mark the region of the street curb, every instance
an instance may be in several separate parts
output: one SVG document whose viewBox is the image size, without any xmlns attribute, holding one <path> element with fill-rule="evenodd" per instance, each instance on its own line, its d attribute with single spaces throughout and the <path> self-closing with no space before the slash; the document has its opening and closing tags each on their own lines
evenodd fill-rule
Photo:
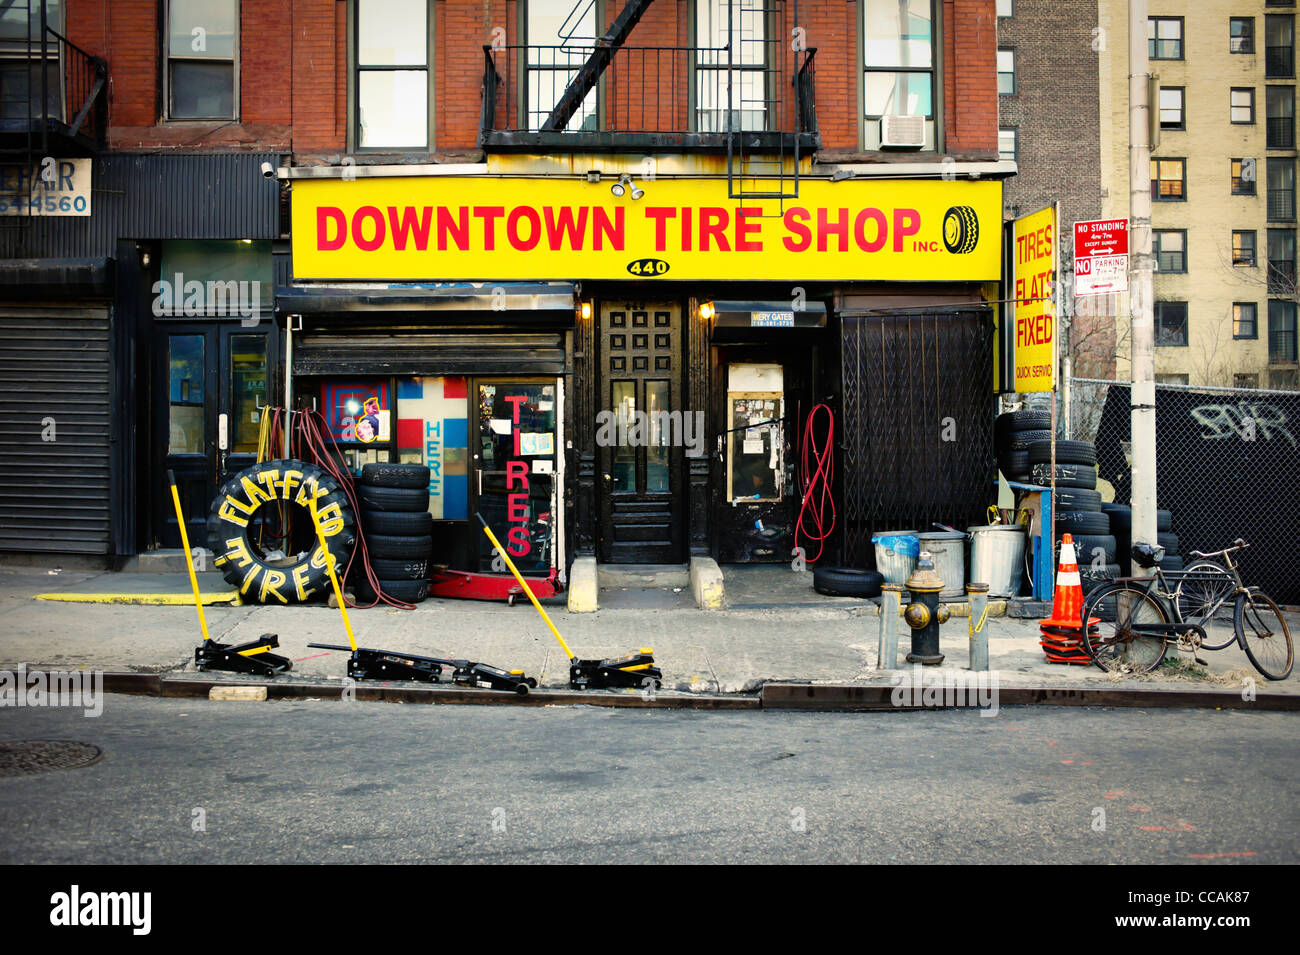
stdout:
<svg viewBox="0 0 1300 955">
<path fill-rule="evenodd" d="M 620 692 L 537 689 L 522 697 L 514 693 L 439 685 L 357 682 L 351 686 L 356 701 L 448 704 L 553 706 L 578 705 L 644 709 L 875 711 L 957 708 L 953 706 L 895 706 L 891 698 L 898 687 L 890 683 L 857 684 L 765 683 L 757 694 L 692 694 L 659 691 L 653 700 L 643 699 L 639 691 Z M 1201 708 L 1300 712 L 1300 695 L 1259 692 L 1254 700 L 1243 700 L 1239 691 L 1074 686 L 1055 687 L 997 686 L 998 707 L 1032 705 L 1155 708 Z M 180 699 L 207 699 L 212 689 L 236 686 L 266 686 L 268 700 L 314 699 L 341 700 L 346 683 L 317 681 L 213 679 L 200 676 L 166 676 L 155 673 L 104 672 L 103 692 Z M 929 689 L 924 683 L 916 685 L 919 692 Z M 28 675 L 49 671 L 28 669 Z M 910 692 L 912 683 L 901 686 Z"/>
<path fill-rule="evenodd" d="M 1069 686 L 1055 687 L 998 686 L 996 690 L 998 707 L 1032 705 L 1241 709 L 1245 710 L 1300 711 L 1300 696 L 1258 692 L 1254 700 L 1243 700 L 1239 691 Z M 903 710 L 949 708 L 957 707 L 896 705 L 891 700 L 896 689 L 903 689 L 911 695 L 912 685 L 874 684 L 867 685 L 831 684 L 767 683 L 762 687 L 760 698 L 763 709 L 840 710 Z M 915 688 L 922 693 L 930 688 L 921 683 Z M 944 687 L 936 685 L 935 689 L 942 699 Z"/>
<path fill-rule="evenodd" d="M 757 710 L 761 706 L 757 696 L 679 694 L 658 691 L 653 699 L 643 699 L 641 691 L 619 692 L 536 689 L 524 696 L 511 692 L 466 688 L 448 685 L 401 684 L 375 681 L 350 684 L 355 701 L 421 703 L 451 703 L 485 705 L 585 705 L 636 709 L 676 708 L 742 710 Z M 294 681 L 241 682 L 190 677 L 164 677 L 154 685 L 141 680 L 137 689 L 120 691 L 172 698 L 207 698 L 213 688 L 251 685 L 267 687 L 267 700 L 309 698 L 341 700 L 346 684 L 339 682 Z"/>
</svg>

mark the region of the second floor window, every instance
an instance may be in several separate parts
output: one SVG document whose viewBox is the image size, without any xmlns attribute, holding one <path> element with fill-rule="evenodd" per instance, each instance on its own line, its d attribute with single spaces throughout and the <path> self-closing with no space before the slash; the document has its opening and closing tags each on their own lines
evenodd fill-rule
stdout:
<svg viewBox="0 0 1300 955">
<path fill-rule="evenodd" d="M 238 0 L 166 0 L 166 102 L 168 119 L 183 121 L 228 121 L 238 119 Z"/>
<path fill-rule="evenodd" d="M 769 10 L 761 0 L 696 0 L 695 44 L 696 48 L 696 130 L 703 132 L 722 132 L 732 129 L 762 131 L 768 127 L 767 59 L 769 55 Z M 730 95 L 728 100 L 728 57 L 731 65 Z M 719 49 L 730 44 L 729 54 Z"/>
<path fill-rule="evenodd" d="M 355 143 L 357 149 L 428 150 L 431 144 L 430 127 L 431 80 L 429 0 L 355 0 L 355 47 L 353 95 L 355 99 Z"/>
<path fill-rule="evenodd" d="M 916 117 L 912 122 L 920 124 L 924 142 L 923 149 L 936 149 L 935 108 L 935 47 L 937 42 L 932 0 L 864 0 L 860 4 L 863 20 L 862 102 L 867 150 L 881 147 L 882 118 L 889 117 L 892 125 L 898 117 Z M 902 120 L 898 128 L 906 128 L 908 121 Z"/>
</svg>

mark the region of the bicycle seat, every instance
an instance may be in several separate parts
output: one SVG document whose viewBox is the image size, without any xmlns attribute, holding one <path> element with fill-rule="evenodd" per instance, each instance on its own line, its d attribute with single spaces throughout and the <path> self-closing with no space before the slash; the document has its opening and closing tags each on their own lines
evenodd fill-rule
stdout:
<svg viewBox="0 0 1300 955">
<path fill-rule="evenodd" d="M 1163 546 L 1139 542 L 1132 545 L 1131 555 L 1134 561 L 1140 566 L 1148 569 L 1157 566 L 1163 559 L 1166 552 Z"/>
</svg>

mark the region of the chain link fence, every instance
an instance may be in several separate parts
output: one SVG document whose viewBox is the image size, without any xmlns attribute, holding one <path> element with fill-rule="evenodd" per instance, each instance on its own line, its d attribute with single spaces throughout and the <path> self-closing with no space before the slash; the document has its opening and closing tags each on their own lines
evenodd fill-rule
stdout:
<svg viewBox="0 0 1300 955">
<path fill-rule="evenodd" d="M 1156 385 L 1157 505 L 1172 512 L 1172 531 L 1185 564 L 1193 562 L 1192 552 L 1221 550 L 1239 536 L 1251 546 L 1239 558 L 1244 583 L 1258 586 L 1281 604 L 1300 606 L 1300 392 L 1291 392 L 1171 385 Z M 1131 490 L 1130 392 L 1128 382 L 1070 378 L 1070 437 L 1096 444 L 1102 498 L 1128 504 Z"/>
</svg>

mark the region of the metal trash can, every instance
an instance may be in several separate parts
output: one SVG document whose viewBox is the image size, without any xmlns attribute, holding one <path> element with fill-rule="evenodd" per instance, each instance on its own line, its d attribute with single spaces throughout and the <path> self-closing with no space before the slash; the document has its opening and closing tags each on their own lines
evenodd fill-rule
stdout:
<svg viewBox="0 0 1300 955">
<path fill-rule="evenodd" d="M 989 584 L 989 597 L 1019 597 L 1026 543 L 1026 529 L 1022 524 L 977 526 L 968 529 L 971 539 L 970 581 Z"/>
<path fill-rule="evenodd" d="M 879 532 L 872 535 L 877 570 L 883 577 L 886 584 L 904 585 L 916 566 L 920 549 L 917 530 L 902 530 L 900 531 Z"/>
<path fill-rule="evenodd" d="M 920 550 L 928 551 L 933 558 L 935 571 L 941 576 L 944 582 L 944 587 L 940 594 L 941 599 L 964 597 L 966 578 L 965 572 L 967 535 L 959 531 L 931 531 L 918 534 Z"/>
</svg>

